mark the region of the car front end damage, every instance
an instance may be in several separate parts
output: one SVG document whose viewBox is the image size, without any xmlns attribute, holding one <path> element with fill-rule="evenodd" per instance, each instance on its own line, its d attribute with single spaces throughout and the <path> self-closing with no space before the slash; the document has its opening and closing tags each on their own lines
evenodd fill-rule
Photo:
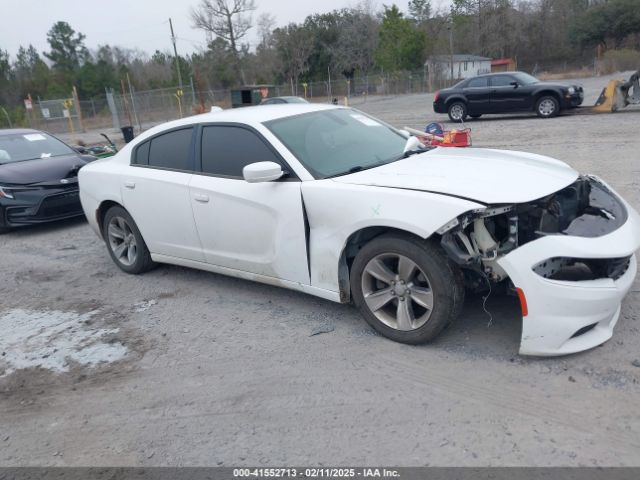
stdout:
<svg viewBox="0 0 640 480">
<path fill-rule="evenodd" d="M 452 260 L 464 270 L 467 287 L 482 287 L 490 284 L 502 284 L 519 297 L 523 316 L 520 354 L 548 356 L 573 353 L 597 346 L 610 339 L 620 313 L 622 300 L 633 284 L 637 269 L 635 252 L 640 246 L 640 218 L 637 212 L 600 179 L 594 176 L 580 176 L 574 183 L 554 193 L 534 201 L 519 204 L 497 205 L 465 213 L 440 228 L 441 244 Z"/>
</svg>

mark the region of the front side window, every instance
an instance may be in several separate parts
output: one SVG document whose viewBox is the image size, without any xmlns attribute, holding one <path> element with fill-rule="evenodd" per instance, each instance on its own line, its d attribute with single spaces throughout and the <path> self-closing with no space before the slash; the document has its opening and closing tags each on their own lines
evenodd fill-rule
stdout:
<svg viewBox="0 0 640 480">
<path fill-rule="evenodd" d="M 154 137 L 150 141 L 148 160 L 149 166 L 179 170 L 192 170 L 191 163 L 191 140 L 193 128 L 189 127 L 184 129 L 176 130 Z"/>
<path fill-rule="evenodd" d="M 54 157 L 66 155 L 70 155 L 75 153 L 70 147 L 53 137 L 43 132 L 30 132 L 26 133 L 12 133 L 4 135 L 0 135 L 0 164 L 11 163 L 37 159 Z"/>
<path fill-rule="evenodd" d="M 535 77 L 526 73 L 522 72 L 519 72 L 514 74 L 514 76 L 520 84 L 525 85 L 529 85 L 540 82 L 539 81 L 536 77 Z"/>
<path fill-rule="evenodd" d="M 271 131 L 293 154 L 315 178 L 324 178 L 346 174 L 396 161 L 402 158 L 406 139 L 399 132 L 375 119 L 355 110 L 343 108 L 319 111 L 274 120 L 264 123 Z"/>
<path fill-rule="evenodd" d="M 201 154 L 202 172 L 219 176 L 243 178 L 243 168 L 251 163 L 269 161 L 281 164 L 282 162 L 257 134 L 245 128 L 233 126 L 219 125 L 221 126 L 205 126 L 202 131 Z"/>
<path fill-rule="evenodd" d="M 498 87 L 513 86 L 510 84 L 516 80 L 512 77 L 507 75 L 497 75 L 499 76 L 492 77 L 491 80 L 491 85 L 494 87 Z"/>
</svg>

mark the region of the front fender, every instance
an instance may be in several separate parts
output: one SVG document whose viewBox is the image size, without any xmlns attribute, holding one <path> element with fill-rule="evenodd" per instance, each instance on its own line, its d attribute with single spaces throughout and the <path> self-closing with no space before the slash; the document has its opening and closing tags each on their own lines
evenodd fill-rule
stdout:
<svg viewBox="0 0 640 480">
<path fill-rule="evenodd" d="M 459 215 L 470 210 L 484 207 L 484 205 L 455 197 L 420 191 L 384 187 L 344 184 L 329 179 L 302 183 L 302 193 L 310 229 L 309 240 L 309 255 L 312 286 L 332 291 L 339 292 L 339 264 L 342 252 L 349 238 L 360 230 L 371 227 L 385 227 L 405 231 L 426 239 L 448 222 Z"/>
</svg>

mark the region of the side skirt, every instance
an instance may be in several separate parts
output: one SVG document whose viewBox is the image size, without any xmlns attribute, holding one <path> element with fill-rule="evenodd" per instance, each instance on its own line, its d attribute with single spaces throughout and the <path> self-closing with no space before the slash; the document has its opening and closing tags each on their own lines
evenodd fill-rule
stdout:
<svg viewBox="0 0 640 480">
<path fill-rule="evenodd" d="M 315 296 L 338 303 L 342 303 L 339 292 L 323 289 L 295 282 L 280 279 L 273 277 L 248 272 L 196 261 L 165 255 L 152 253 L 151 257 L 154 262 L 172 264 L 211 272 L 252 281 L 299 291 Z"/>
</svg>

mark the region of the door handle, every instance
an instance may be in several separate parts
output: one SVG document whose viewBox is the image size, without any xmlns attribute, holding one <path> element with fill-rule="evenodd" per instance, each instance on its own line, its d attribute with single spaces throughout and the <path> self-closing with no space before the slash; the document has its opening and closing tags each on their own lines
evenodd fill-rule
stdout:
<svg viewBox="0 0 640 480">
<path fill-rule="evenodd" d="M 209 196 L 205 194 L 195 194 L 194 197 L 195 200 L 201 203 L 205 203 L 209 202 Z"/>
<path fill-rule="evenodd" d="M 124 184 L 125 187 L 129 189 L 135 189 L 135 182 L 131 181 L 125 181 Z"/>
</svg>

